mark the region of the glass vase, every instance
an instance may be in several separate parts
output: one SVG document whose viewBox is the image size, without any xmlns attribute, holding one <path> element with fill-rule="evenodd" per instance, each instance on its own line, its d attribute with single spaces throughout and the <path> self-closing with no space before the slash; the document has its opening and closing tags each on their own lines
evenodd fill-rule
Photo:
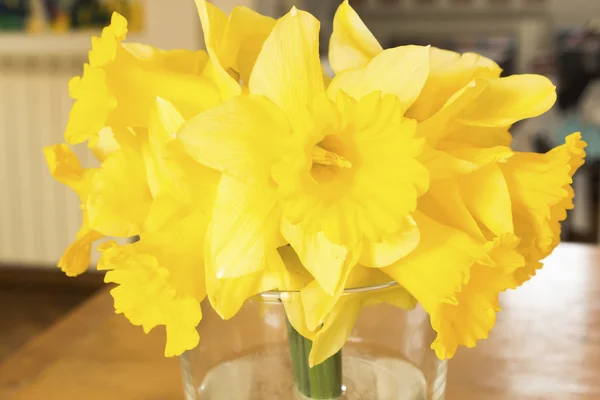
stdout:
<svg viewBox="0 0 600 400">
<path fill-rule="evenodd" d="M 290 347 L 294 330 L 288 323 L 285 312 L 278 293 L 269 292 L 247 302 L 238 314 L 230 320 L 222 320 L 207 303 L 202 305 L 203 319 L 198 329 L 201 337 L 198 347 L 180 356 L 186 400 L 298 400 L 330 398 L 306 396 L 298 389 L 296 368 L 298 361 L 290 358 Z M 363 308 L 355 326 L 341 353 L 332 357 L 335 366 L 341 364 L 340 396 L 332 397 L 341 400 L 367 399 L 372 400 L 440 400 L 444 398 L 446 379 L 447 362 L 439 360 L 430 348 L 435 336 L 428 316 L 420 306 L 412 310 L 404 310 L 384 304 Z"/>
</svg>

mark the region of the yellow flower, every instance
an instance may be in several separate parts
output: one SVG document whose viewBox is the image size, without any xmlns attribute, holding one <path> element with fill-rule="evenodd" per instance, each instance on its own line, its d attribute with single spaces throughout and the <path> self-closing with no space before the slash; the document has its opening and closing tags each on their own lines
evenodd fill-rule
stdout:
<svg viewBox="0 0 600 400">
<path fill-rule="evenodd" d="M 84 65 L 83 77 L 74 77 L 69 84 L 70 95 L 75 100 L 66 129 L 65 136 L 66 141 L 72 144 L 80 143 L 95 137 L 104 126 L 117 127 L 147 127 L 149 111 L 157 97 L 161 97 L 173 103 L 185 117 L 190 117 L 207 108 L 217 104 L 220 100 L 216 87 L 207 79 L 199 75 L 207 61 L 206 53 L 201 51 L 166 51 L 139 44 L 122 44 L 127 32 L 127 22 L 123 16 L 114 12 L 110 25 L 103 30 L 101 36 L 92 38 L 92 49 L 89 54 L 89 63 Z"/>
<path fill-rule="evenodd" d="M 116 312 L 124 314 L 132 324 L 143 327 L 146 334 L 157 325 L 165 325 L 167 334 L 165 356 L 175 356 L 193 348 L 198 344 L 199 337 L 196 328 L 201 318 L 200 303 L 205 296 L 203 258 L 200 244 L 204 236 L 207 219 L 200 211 L 167 224 L 161 231 L 142 234 L 138 242 L 121 246 L 111 242 L 103 246 L 103 253 L 97 269 L 107 271 L 104 281 L 119 284 L 111 291 Z"/>
<path fill-rule="evenodd" d="M 141 148 L 143 139 L 132 130 L 128 129 L 123 129 L 116 132 L 116 139 L 119 144 L 119 149 L 107 156 L 93 178 L 86 203 L 86 207 L 90 227 L 106 236 L 123 237 L 131 237 L 139 234 L 152 205 L 152 196 L 148 186 Z"/>
<path fill-rule="evenodd" d="M 217 172 L 198 164 L 187 155 L 168 148 L 176 132 L 184 123 L 183 117 L 172 104 L 162 99 L 157 99 L 155 106 L 151 108 L 148 133 L 140 148 L 122 146 L 120 151 L 108 157 L 103 166 L 110 180 L 104 181 L 105 185 L 97 194 L 101 199 L 111 192 L 110 202 L 105 201 L 97 218 L 104 226 L 122 228 L 131 220 L 140 237 L 139 241 L 123 246 L 112 243 L 105 245 L 98 269 L 108 271 L 105 280 L 120 285 L 111 291 L 114 298 L 116 311 L 123 314 L 135 325 L 141 325 L 146 332 L 158 325 L 164 325 L 167 331 L 166 356 L 175 356 L 196 346 L 199 339 L 196 327 L 201 320 L 200 302 L 206 297 L 205 272 L 203 246 L 219 176 Z M 142 175 L 133 179 L 129 176 L 122 180 L 130 183 L 127 188 L 117 179 L 119 170 L 122 177 L 128 173 Z M 134 136 L 129 136 L 130 144 L 139 144 Z M 118 204 L 118 195 L 123 202 L 131 201 L 131 207 L 127 204 Z M 136 187 L 136 182 L 145 183 L 145 187 Z M 118 233 L 130 233 L 129 227 Z M 105 165 L 115 159 L 114 170 L 111 164 Z"/>
<path fill-rule="evenodd" d="M 512 216 L 515 226 L 515 232 L 522 240 L 521 244 L 518 249 L 525 257 L 527 265 L 517 271 L 516 275 L 519 284 L 528 280 L 542 265 L 540 261 L 549 255 L 560 241 L 560 222 L 566 218 L 566 211 L 573 208 L 573 200 L 574 194 L 571 185 L 573 175 L 583 163 L 585 155 L 584 149 L 586 145 L 581 139 L 581 133 L 574 133 L 566 138 L 566 144 L 557 147 L 545 154 L 527 153 L 517 153 L 505 164 L 500 166 L 511 194 L 512 208 Z"/>
<path fill-rule="evenodd" d="M 511 210 L 510 190 L 505 182 L 499 166 L 509 161 L 513 154 L 512 150 L 508 147 L 510 140 L 509 126 L 516 121 L 538 115 L 548 110 L 556 99 L 555 88 L 546 78 L 533 75 L 517 75 L 505 78 L 477 79 L 461 89 L 447 101 L 442 108 L 429 118 L 419 123 L 417 132 L 429 142 L 420 161 L 429 169 L 432 179 L 431 190 L 437 193 L 438 180 L 451 179 L 456 181 L 462 199 L 468 211 L 484 228 L 495 236 L 514 232 Z"/>
<path fill-rule="evenodd" d="M 418 231 L 411 216 L 419 196 L 425 192 L 428 184 L 427 172 L 415 159 L 421 153 L 422 142 L 414 138 L 416 123 L 403 117 L 404 111 L 426 80 L 429 50 L 425 47 L 410 46 L 384 51 L 362 70 L 351 72 L 362 74 L 363 80 L 356 82 L 341 75 L 325 90 L 318 51 L 319 23 L 310 14 L 294 9 L 278 21 L 263 46 L 250 76 L 249 95 L 236 97 L 189 120 L 178 133 L 178 139 L 186 151 L 199 162 L 223 173 L 217 192 L 207 244 L 208 248 L 207 260 L 215 276 L 221 280 L 240 279 L 238 296 L 246 298 L 265 288 L 286 288 L 269 274 L 258 275 L 270 283 L 245 285 L 241 279 L 266 270 L 285 270 L 276 249 L 287 242 L 292 246 L 303 264 L 327 294 L 341 291 L 346 274 L 357 262 L 374 267 L 386 266 L 411 251 L 418 242 Z M 212 293 L 210 281 L 207 289 L 213 306 L 218 302 L 219 293 Z M 379 80 L 384 66 L 387 81 Z M 391 91 L 401 96 L 381 95 Z M 353 93 L 351 98 L 342 91 Z"/>
<path fill-rule="evenodd" d="M 460 54 L 431 47 L 428 79 L 418 97 L 407 111 L 406 116 L 419 121 L 419 134 L 435 149 L 426 149 L 427 158 L 445 158 L 446 163 L 459 164 L 451 167 L 460 169 L 460 165 L 472 161 L 472 155 L 479 156 L 479 152 L 465 154 L 464 150 L 470 148 L 489 148 L 488 153 L 494 150 L 499 158 L 506 156 L 510 142 L 509 126 L 519 120 L 540 115 L 551 107 L 556 98 L 553 85 L 544 77 L 532 75 L 519 75 L 499 79 L 501 70 L 495 62 L 482 56 L 471 53 Z M 376 55 L 382 51 L 382 47 L 345 0 L 339 7 L 334 18 L 334 29 L 330 41 L 329 56 L 332 67 L 338 73 L 348 69 L 363 67 Z M 436 154 L 435 150 L 440 150 L 451 155 L 454 160 L 443 154 Z"/>
<path fill-rule="evenodd" d="M 91 247 L 93 242 L 103 237 L 103 235 L 89 227 L 88 214 L 85 207 L 91 188 L 92 181 L 97 171 L 96 169 L 86 168 L 82 168 L 77 157 L 72 151 L 67 144 L 59 144 L 45 147 L 44 150 L 45 157 L 52 176 L 60 182 L 68 186 L 76 192 L 82 204 L 83 215 L 82 216 L 82 225 L 77 233 L 75 241 L 71 243 L 59 261 L 58 266 L 67 276 L 76 276 L 86 271 L 90 265 L 91 251 Z"/>
<path fill-rule="evenodd" d="M 275 24 L 275 19 L 261 15 L 246 7 L 236 6 L 228 16 L 211 3 L 204 0 L 195 0 L 201 23 L 209 59 L 203 74 L 216 84 L 223 99 L 225 100 L 242 93 L 242 88 L 247 89 L 251 71 L 263 44 Z"/>
<path fill-rule="evenodd" d="M 558 205 L 550 209 L 550 199 L 538 196 L 533 216 L 523 219 L 518 204 L 527 185 L 517 186 L 506 172 L 507 168 L 517 176 L 528 173 L 520 168 L 523 159 L 530 159 L 531 155 L 514 154 L 509 147 L 511 139 L 509 128 L 515 121 L 540 115 L 551 107 L 556 99 L 555 88 L 547 78 L 533 75 L 522 75 L 500 78 L 500 69 L 493 61 L 474 54 L 460 54 L 431 48 L 428 78 L 417 99 L 407 108 L 406 116 L 418 120 L 417 136 L 426 139 L 426 145 L 418 160 L 429 169 L 431 180 L 429 191 L 419 201 L 416 219 L 422 237 L 419 245 L 410 255 L 383 269 L 418 299 L 430 314 L 438 337 L 433 346 L 440 358 L 452 357 L 458 345 L 474 346 L 476 340 L 486 337 L 494 323 L 498 292 L 517 286 L 538 263 L 541 254 L 549 255 L 549 251 L 542 252 L 531 246 L 532 228 L 538 230 L 540 215 L 552 221 L 564 218 L 564 209 L 568 204 L 569 175 L 559 173 L 569 164 L 568 155 L 576 151 L 556 151 L 553 155 L 555 170 L 548 170 L 548 179 L 527 186 L 531 190 L 548 191 L 561 190 L 562 197 L 554 198 Z M 340 5 L 335 17 L 329 52 L 331 65 L 338 72 L 363 67 L 384 50 L 346 1 Z M 557 236 L 550 235 L 550 242 L 557 242 Z M 528 178 L 534 179 L 533 168 Z"/>
<path fill-rule="evenodd" d="M 432 47 L 429 60 L 429 72 L 426 83 L 420 93 L 419 99 L 413 103 L 407 113 L 408 117 L 422 121 L 430 117 L 441 108 L 449 98 L 475 78 L 494 78 L 500 75 L 501 69 L 493 61 L 479 55 L 471 53 L 460 55 L 456 53 Z M 334 17 L 333 29 L 329 46 L 329 60 L 333 69 L 338 74 L 346 70 L 364 67 L 377 55 L 383 51 L 382 47 L 374 36 L 369 30 L 349 3 L 345 0 L 340 5 Z"/>
<path fill-rule="evenodd" d="M 422 236 L 418 247 L 409 255 L 383 270 L 416 298 L 426 311 L 430 314 L 432 326 L 437 331 L 437 337 L 432 346 L 440 359 L 451 358 L 460 344 L 472 348 L 478 339 L 486 338 L 494 324 L 496 311 L 499 311 L 497 300 L 498 293 L 507 289 L 516 287 L 514 272 L 525 264 L 523 258 L 515 249 L 519 241 L 513 234 L 506 234 L 485 244 L 457 229 L 444 225 L 418 212 L 415 217 Z"/>
<path fill-rule="evenodd" d="M 114 241 L 104 245 L 98 269 L 108 271 L 105 280 L 119 285 L 110 292 L 114 298 L 116 311 L 124 314 L 133 324 L 142 326 L 146 332 L 158 325 L 165 325 L 167 332 L 166 356 L 174 356 L 196 346 L 199 340 L 196 328 L 201 318 L 200 303 L 205 296 L 203 243 L 219 177 L 218 173 L 197 163 L 187 155 L 167 148 L 185 120 L 173 104 L 159 97 L 148 111 L 148 129 L 102 129 L 94 149 L 100 153 L 101 168 L 83 169 L 67 144 L 49 146 L 44 150 L 52 176 L 75 190 L 83 204 L 83 223 L 75 241 L 67 250 L 58 265 L 69 277 L 85 271 L 90 263 L 91 243 L 105 235 L 123 237 L 139 235 L 140 241 L 119 247 Z"/>
</svg>

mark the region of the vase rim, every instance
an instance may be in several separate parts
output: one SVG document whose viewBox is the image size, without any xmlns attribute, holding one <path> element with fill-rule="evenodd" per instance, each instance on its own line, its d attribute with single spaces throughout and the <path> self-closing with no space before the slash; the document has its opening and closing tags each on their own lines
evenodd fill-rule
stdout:
<svg viewBox="0 0 600 400">
<path fill-rule="evenodd" d="M 365 293 L 375 291 L 383 290 L 395 287 L 400 285 L 395 281 L 390 281 L 375 285 L 362 286 L 351 288 L 347 288 L 343 290 L 342 295 L 347 295 L 361 293 Z M 273 290 L 271 291 L 266 291 L 259 294 L 260 297 L 265 300 L 280 300 L 287 295 L 298 294 L 302 291 L 298 290 L 293 290 L 283 291 Z"/>
</svg>

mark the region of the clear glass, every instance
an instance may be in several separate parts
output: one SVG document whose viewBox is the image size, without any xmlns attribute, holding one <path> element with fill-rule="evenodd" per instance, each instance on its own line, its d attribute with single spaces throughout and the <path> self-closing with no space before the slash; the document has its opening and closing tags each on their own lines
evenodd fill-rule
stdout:
<svg viewBox="0 0 600 400">
<path fill-rule="evenodd" d="M 182 371 L 186 400 L 301 400 L 306 399 L 295 387 L 287 338 L 287 321 L 283 306 L 275 293 L 269 293 L 248 302 L 232 320 L 223 321 L 207 304 L 203 304 L 203 319 L 199 328 L 201 340 L 198 347 L 185 353 L 181 358 Z M 439 360 L 430 348 L 435 336 L 428 315 L 419 307 L 409 311 L 383 304 L 364 308 L 355 327 L 342 351 L 343 395 L 338 399 L 349 400 L 440 400 L 444 398 L 446 380 L 447 362 Z"/>
</svg>

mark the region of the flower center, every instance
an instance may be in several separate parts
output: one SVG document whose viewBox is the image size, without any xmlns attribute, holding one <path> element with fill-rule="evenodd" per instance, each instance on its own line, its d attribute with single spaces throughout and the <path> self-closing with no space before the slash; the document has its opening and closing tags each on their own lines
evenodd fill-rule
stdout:
<svg viewBox="0 0 600 400">
<path fill-rule="evenodd" d="M 313 146 L 311 151 L 312 163 L 310 172 L 312 176 L 317 182 L 322 183 L 329 182 L 339 174 L 342 168 L 349 169 L 352 167 L 351 162 L 343 156 L 344 150 L 344 144 L 335 136 L 331 135 L 327 135 L 323 140 Z"/>
</svg>

